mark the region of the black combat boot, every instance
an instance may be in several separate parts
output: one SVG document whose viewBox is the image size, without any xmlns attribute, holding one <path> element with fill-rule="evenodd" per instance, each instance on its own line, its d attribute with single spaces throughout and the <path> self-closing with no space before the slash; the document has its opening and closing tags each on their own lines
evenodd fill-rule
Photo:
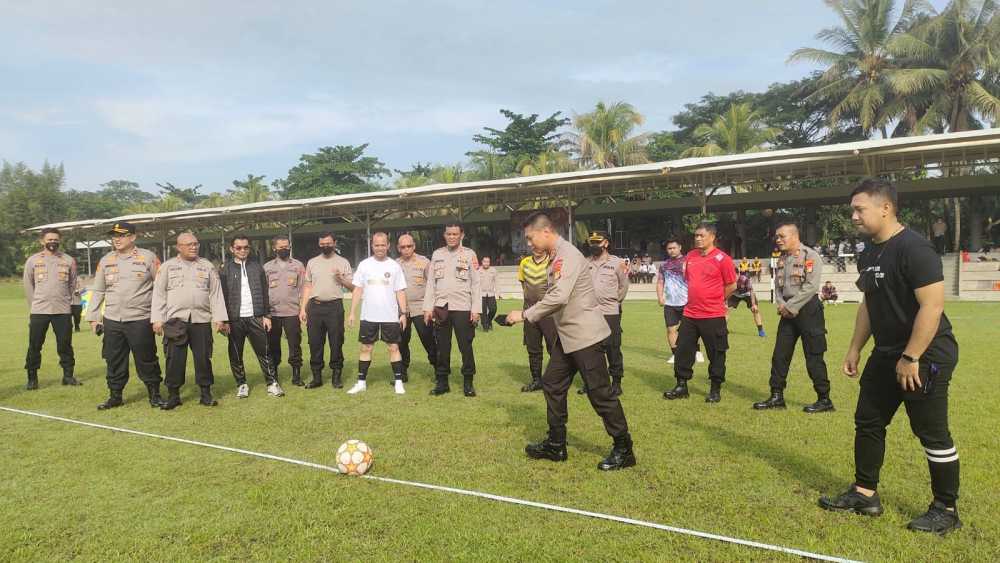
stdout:
<svg viewBox="0 0 1000 563">
<path fill-rule="evenodd" d="M 664 392 L 663 397 L 668 400 L 687 399 L 690 395 L 686 382 L 682 380 L 678 380 L 676 386 L 668 391 Z"/>
<path fill-rule="evenodd" d="M 162 410 L 172 410 L 181 405 L 182 404 L 179 392 L 179 388 L 168 387 L 168 398 L 161 407 Z"/>
<path fill-rule="evenodd" d="M 450 388 L 447 376 L 438 376 L 436 382 L 435 387 L 430 391 L 430 395 L 435 396 L 439 396 L 450 392 Z"/>
<path fill-rule="evenodd" d="M 312 376 L 312 380 L 304 386 L 307 389 L 312 389 L 321 387 L 323 384 L 321 371 L 314 371 Z"/>
<path fill-rule="evenodd" d="M 525 452 L 527 456 L 533 459 L 545 459 L 558 462 L 567 460 L 568 456 L 565 437 L 565 430 L 557 431 L 550 429 L 545 439 L 538 443 L 534 443 L 528 444 L 525 448 Z"/>
<path fill-rule="evenodd" d="M 149 403 L 152 408 L 161 408 L 165 403 L 161 396 L 159 384 L 150 383 L 146 384 Z"/>
<path fill-rule="evenodd" d="M 607 471 L 622 469 L 633 466 L 637 463 L 633 451 L 633 444 L 630 436 L 627 432 L 619 436 L 615 437 L 612 449 L 608 456 L 598 464 L 598 470 Z"/>
<path fill-rule="evenodd" d="M 79 386 L 83 384 L 74 377 L 74 373 L 72 368 L 64 370 L 64 374 L 62 380 L 62 385 L 73 386 Z"/>
<path fill-rule="evenodd" d="M 521 392 L 532 392 L 537 391 L 542 389 L 542 385 L 540 377 L 533 377 L 531 383 L 521 387 Z"/>
<path fill-rule="evenodd" d="M 300 367 L 292 367 L 292 373 L 291 384 L 295 386 L 303 386 L 303 383 L 301 377 Z"/>
<path fill-rule="evenodd" d="M 622 376 L 613 376 L 611 383 L 610 396 L 613 398 L 621 396 L 623 392 L 621 385 Z"/>
<path fill-rule="evenodd" d="M 27 375 L 27 382 L 25 388 L 27 390 L 38 390 L 38 383 L 37 370 L 28 370 Z"/>
<path fill-rule="evenodd" d="M 211 391 L 211 387 L 206 385 L 207 386 L 201 386 L 201 394 L 200 398 L 199 403 L 204 406 L 213 407 L 218 405 L 218 403 L 213 397 Z"/>
<path fill-rule="evenodd" d="M 711 384 L 709 394 L 706 396 L 705 401 L 707 403 L 717 403 L 721 401 L 721 384 L 712 382 Z"/>
<path fill-rule="evenodd" d="M 124 403 L 122 395 L 122 390 L 116 390 L 112 389 L 107 400 L 97 406 L 97 410 L 108 410 L 117 407 L 122 406 Z"/>
<path fill-rule="evenodd" d="M 473 376 L 464 376 L 463 381 L 463 392 L 465 397 L 476 397 L 476 392 L 473 383 Z"/>
<path fill-rule="evenodd" d="M 752 408 L 756 410 L 781 409 L 785 409 L 786 405 L 783 396 L 783 392 L 779 390 L 772 390 L 771 395 L 767 400 L 757 402 L 752 405 Z"/>
<path fill-rule="evenodd" d="M 849 490 L 835 497 L 821 497 L 819 501 L 820 507 L 830 511 L 847 512 L 870 516 L 878 516 L 882 514 L 883 510 L 877 491 L 873 496 L 869 497 L 857 491 L 855 487 L 851 486 Z"/>
<path fill-rule="evenodd" d="M 834 411 L 835 409 L 833 404 L 828 396 L 820 396 L 814 404 L 806 405 L 803 409 L 803 413 L 812 414 Z"/>
<path fill-rule="evenodd" d="M 333 370 L 332 383 L 333 388 L 337 389 L 341 389 L 343 387 L 342 378 L 342 374 L 341 370 Z"/>
</svg>

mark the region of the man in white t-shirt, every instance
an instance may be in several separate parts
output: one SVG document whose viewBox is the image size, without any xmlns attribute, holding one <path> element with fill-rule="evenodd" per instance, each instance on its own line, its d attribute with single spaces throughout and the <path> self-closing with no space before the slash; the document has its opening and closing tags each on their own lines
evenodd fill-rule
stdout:
<svg viewBox="0 0 1000 563">
<path fill-rule="evenodd" d="M 373 256 L 362 261 L 355 270 L 352 282 L 354 286 L 348 325 L 354 327 L 358 305 L 363 299 L 359 337 L 360 346 L 358 380 L 347 394 L 356 394 L 366 390 L 366 380 L 375 341 L 380 338 L 388 347 L 394 377 L 395 393 L 405 394 L 402 378 L 402 360 L 399 346 L 403 329 L 408 320 L 405 290 L 407 286 L 403 270 L 397 262 L 388 258 L 389 239 L 386 233 L 378 232 L 373 235 L 371 242 Z"/>
</svg>

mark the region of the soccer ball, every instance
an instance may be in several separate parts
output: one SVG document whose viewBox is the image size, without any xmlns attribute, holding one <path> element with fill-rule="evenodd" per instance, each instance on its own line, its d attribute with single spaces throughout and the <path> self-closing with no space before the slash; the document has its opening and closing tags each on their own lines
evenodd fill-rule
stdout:
<svg viewBox="0 0 1000 563">
<path fill-rule="evenodd" d="M 351 439 L 341 445 L 337 452 L 336 458 L 338 470 L 343 474 L 357 476 L 365 474 L 372 466 L 374 459 L 372 450 L 366 443 L 360 440 Z"/>
</svg>

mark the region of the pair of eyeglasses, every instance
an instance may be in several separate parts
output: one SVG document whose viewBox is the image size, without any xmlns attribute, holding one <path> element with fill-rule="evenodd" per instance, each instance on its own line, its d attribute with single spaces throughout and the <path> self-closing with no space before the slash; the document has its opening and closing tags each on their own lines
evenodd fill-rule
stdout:
<svg viewBox="0 0 1000 563">
<path fill-rule="evenodd" d="M 179 243 L 178 246 L 185 247 L 198 247 L 200 246 L 200 242 L 192 242 L 190 243 Z"/>
</svg>

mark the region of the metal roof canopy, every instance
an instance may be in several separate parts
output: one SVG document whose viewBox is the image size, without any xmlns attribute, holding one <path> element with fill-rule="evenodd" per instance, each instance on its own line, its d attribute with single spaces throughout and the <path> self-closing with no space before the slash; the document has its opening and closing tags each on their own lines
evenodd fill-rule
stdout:
<svg viewBox="0 0 1000 563">
<path fill-rule="evenodd" d="M 406 213 L 433 220 L 441 210 L 459 217 L 470 211 L 488 206 L 520 206 L 532 203 L 576 204 L 604 197 L 640 196 L 670 190 L 696 193 L 709 187 L 754 184 L 786 185 L 799 180 L 840 178 L 846 181 L 865 175 L 936 170 L 953 170 L 1000 163 L 1000 128 L 977 131 L 865 141 L 804 148 L 678 160 L 623 167 L 474 182 L 464 182 L 294 200 L 282 200 L 230 206 L 57 223 L 32 227 L 29 232 L 51 227 L 69 231 L 97 231 L 117 221 L 128 221 L 142 226 L 147 236 L 183 228 L 241 226 L 257 223 L 295 224 L 335 218 L 347 223 L 379 221 Z M 737 195 L 713 195 L 711 207 L 715 210 L 725 199 Z"/>
</svg>

